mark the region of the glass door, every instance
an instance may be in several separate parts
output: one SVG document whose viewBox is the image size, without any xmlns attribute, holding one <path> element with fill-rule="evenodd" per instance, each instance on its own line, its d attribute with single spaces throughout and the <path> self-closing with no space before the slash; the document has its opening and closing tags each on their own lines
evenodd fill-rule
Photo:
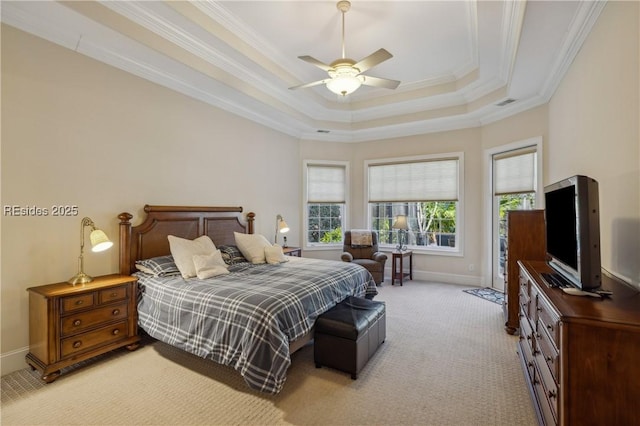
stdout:
<svg viewBox="0 0 640 426">
<path fill-rule="evenodd" d="M 492 287 L 500 291 L 505 291 L 505 273 L 507 248 L 507 212 L 511 210 L 532 210 L 536 205 L 535 195 L 538 182 L 537 172 L 538 168 L 537 161 L 537 145 L 506 150 L 493 153 L 491 158 L 492 188 L 492 206 L 491 210 L 492 226 Z"/>
</svg>

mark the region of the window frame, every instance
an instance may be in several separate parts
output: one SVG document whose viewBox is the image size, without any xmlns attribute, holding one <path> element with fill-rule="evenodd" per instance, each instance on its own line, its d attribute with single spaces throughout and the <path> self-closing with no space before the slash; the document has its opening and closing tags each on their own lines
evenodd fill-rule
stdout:
<svg viewBox="0 0 640 426">
<path fill-rule="evenodd" d="M 308 187 L 308 174 L 309 166 L 318 166 L 343 167 L 345 172 L 344 193 L 345 201 L 342 210 L 342 230 L 348 229 L 348 206 L 350 198 L 350 161 L 319 160 L 304 160 L 303 163 L 303 209 L 302 207 L 303 215 L 303 250 L 334 250 L 337 248 L 342 249 L 343 244 L 342 240 L 338 243 L 309 243 L 309 232 L 308 228 L 309 216 Z"/>
<path fill-rule="evenodd" d="M 456 212 L 456 231 L 455 235 L 456 247 L 430 246 L 408 246 L 407 249 L 417 253 L 436 255 L 461 257 L 464 256 L 464 196 L 464 152 L 451 152 L 447 153 L 423 155 L 365 160 L 364 165 L 364 207 L 367 217 L 367 226 L 371 227 L 372 219 L 369 198 L 369 167 L 372 166 L 399 163 L 425 162 L 430 161 L 449 160 L 454 159 L 458 161 L 458 196 Z M 391 244 L 378 244 L 381 249 L 387 251 L 395 251 L 395 245 Z M 435 200 L 424 200 L 427 201 L 437 201 Z"/>
</svg>

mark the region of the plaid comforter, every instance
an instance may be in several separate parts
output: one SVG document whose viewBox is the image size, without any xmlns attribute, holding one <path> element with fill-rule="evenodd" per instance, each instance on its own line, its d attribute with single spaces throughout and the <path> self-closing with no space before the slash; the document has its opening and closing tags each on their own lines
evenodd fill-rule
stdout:
<svg viewBox="0 0 640 426">
<path fill-rule="evenodd" d="M 140 293 L 138 304 L 139 325 L 152 337 L 194 354 L 232 367 L 238 371 L 250 387 L 263 392 L 279 393 L 286 379 L 286 372 L 290 364 L 289 344 L 309 332 L 318 316 L 348 296 L 377 295 L 374 281 L 369 272 L 361 266 L 343 262 L 291 257 L 289 261 L 278 265 L 241 263 L 228 267 L 232 273 L 205 280 L 184 279 L 179 275 L 158 278 L 147 274 L 138 273 Z"/>
</svg>

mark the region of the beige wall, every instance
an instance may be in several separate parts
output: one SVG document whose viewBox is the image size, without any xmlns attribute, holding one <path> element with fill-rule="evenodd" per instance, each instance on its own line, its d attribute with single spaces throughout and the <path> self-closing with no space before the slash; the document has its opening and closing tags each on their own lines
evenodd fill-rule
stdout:
<svg viewBox="0 0 640 426">
<path fill-rule="evenodd" d="M 550 183 L 579 173 L 589 176 L 599 181 L 602 266 L 640 283 L 640 125 L 639 14 L 640 2 L 609 2 L 602 13 L 571 67 L 549 103 L 549 141 L 547 150 L 545 182 Z"/>
<path fill-rule="evenodd" d="M 352 197 L 349 224 L 364 227 L 364 161 L 368 159 L 461 151 L 465 154 L 464 257 L 416 256 L 416 269 L 428 278 L 482 283 L 481 265 L 486 262 L 484 203 L 486 198 L 484 150 L 538 136 L 543 137 L 545 184 L 580 172 L 600 180 L 603 265 L 638 280 L 640 260 L 640 174 L 638 75 L 638 3 L 609 2 L 550 104 L 477 128 L 356 144 L 322 144 L 291 138 L 11 28 L 2 26 L 2 205 L 50 207 L 55 204 L 78 204 L 79 217 L 1 217 L 1 269 L 2 374 L 25 366 L 23 359 L 28 343 L 27 287 L 65 280 L 76 273 L 80 218 L 88 215 L 114 239 L 117 234 L 117 213 L 131 211 L 137 224 L 143 204 L 242 205 L 246 211 L 257 211 L 257 232 L 271 236 L 276 214 L 283 213 L 292 230 L 287 236 L 291 245 L 300 243 L 302 189 L 300 182 L 302 159 L 350 160 Z M 86 255 L 85 271 L 95 275 L 117 271 L 117 247 L 106 253 Z M 304 253 L 312 257 L 337 258 L 337 251 Z"/>
<path fill-rule="evenodd" d="M 134 224 L 139 223 L 143 204 L 194 205 L 239 205 L 257 213 L 256 231 L 271 237 L 275 229 L 275 215 L 284 214 L 292 229 L 288 241 L 297 243 L 300 183 L 298 177 L 299 146 L 297 140 L 248 121 L 7 26 L 2 26 L 2 205 L 36 206 L 49 209 L 53 205 L 78 205 L 78 217 L 2 217 L 1 327 L 2 373 L 24 367 L 24 351 L 28 344 L 28 287 L 66 280 L 76 273 L 81 217 L 89 216 L 117 242 L 117 215 L 125 210 L 134 214 Z M 91 275 L 117 272 L 118 244 L 110 252 L 85 254 L 85 271 Z"/>
</svg>

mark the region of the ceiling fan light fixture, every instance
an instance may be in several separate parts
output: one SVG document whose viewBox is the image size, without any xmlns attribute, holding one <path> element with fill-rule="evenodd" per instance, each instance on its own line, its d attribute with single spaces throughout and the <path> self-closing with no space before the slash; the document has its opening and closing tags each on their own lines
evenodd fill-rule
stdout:
<svg viewBox="0 0 640 426">
<path fill-rule="evenodd" d="M 350 94 L 357 90 L 362 84 L 364 80 L 364 77 L 359 75 L 357 70 L 350 66 L 339 66 L 329 72 L 331 80 L 326 83 L 326 86 L 329 90 L 338 95 L 345 96 Z"/>
<path fill-rule="evenodd" d="M 322 84 L 326 84 L 327 89 L 334 93 L 343 97 L 354 92 L 362 85 L 395 89 L 400 83 L 400 81 L 362 75 L 365 72 L 371 68 L 393 57 L 389 52 L 381 48 L 372 54 L 357 62 L 345 56 L 345 13 L 350 9 L 351 3 L 347 0 L 340 0 L 337 4 L 338 9 L 342 15 L 342 57 L 334 61 L 328 65 L 308 55 L 297 57 L 323 70 L 329 74 L 330 79 L 324 79 L 291 87 L 288 89 L 296 89 L 312 87 Z"/>
</svg>

